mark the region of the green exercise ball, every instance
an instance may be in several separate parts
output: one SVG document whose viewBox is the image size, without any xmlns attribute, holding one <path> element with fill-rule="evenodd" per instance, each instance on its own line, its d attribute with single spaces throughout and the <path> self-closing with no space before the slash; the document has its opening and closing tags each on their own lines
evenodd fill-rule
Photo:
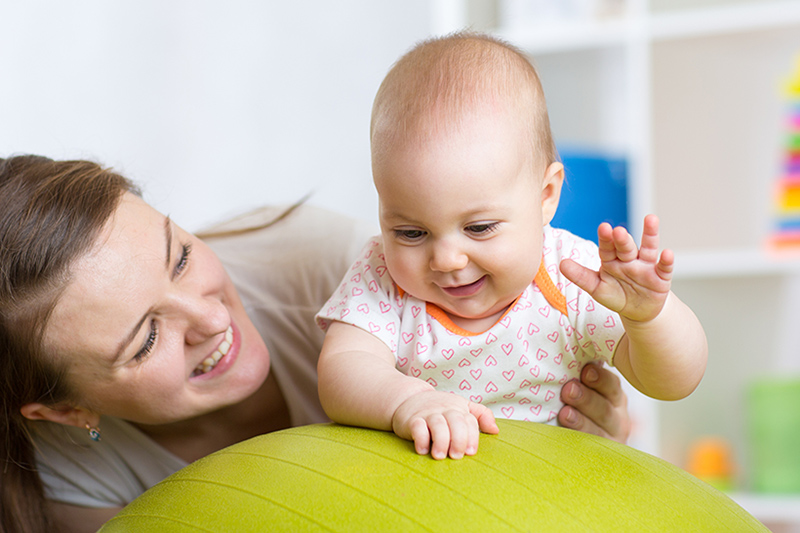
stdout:
<svg viewBox="0 0 800 533">
<path fill-rule="evenodd" d="M 437 461 L 415 453 L 412 444 L 386 432 L 324 424 L 299 427 L 268 434 L 229 447 L 194 463 L 157 484 L 126 507 L 102 528 L 100 532 L 282 532 L 325 531 L 357 532 L 474 531 L 497 533 L 505 531 L 609 531 L 652 532 L 769 531 L 759 522 L 721 492 L 663 460 L 615 442 L 571 430 L 541 424 L 499 420 L 500 435 L 482 435 L 478 455 L 462 459 Z"/>
</svg>

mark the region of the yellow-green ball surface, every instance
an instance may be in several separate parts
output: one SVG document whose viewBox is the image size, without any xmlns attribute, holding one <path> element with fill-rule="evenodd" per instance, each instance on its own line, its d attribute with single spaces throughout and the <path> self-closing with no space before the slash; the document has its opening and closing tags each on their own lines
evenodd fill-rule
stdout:
<svg viewBox="0 0 800 533">
<path fill-rule="evenodd" d="M 462 459 L 437 461 L 414 453 L 412 444 L 386 432 L 324 424 L 298 427 L 257 437 L 230 447 L 202 459 L 162 481 L 134 501 L 102 528 L 100 532 L 295 532 L 310 531 L 373 532 L 554 531 L 707 532 L 711 531 L 764 532 L 768 530 L 727 496 L 663 460 L 605 439 L 556 427 L 525 422 L 499 421 L 500 435 L 481 435 L 479 454 Z"/>
</svg>

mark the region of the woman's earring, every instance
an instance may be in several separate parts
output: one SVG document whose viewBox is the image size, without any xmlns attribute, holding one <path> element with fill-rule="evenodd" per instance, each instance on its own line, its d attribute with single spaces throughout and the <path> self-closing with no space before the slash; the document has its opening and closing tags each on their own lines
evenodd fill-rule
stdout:
<svg viewBox="0 0 800 533">
<path fill-rule="evenodd" d="M 85 426 L 89 433 L 90 438 L 95 442 L 97 442 L 101 440 L 100 430 L 99 427 L 91 427 L 87 422 L 86 426 Z"/>
</svg>

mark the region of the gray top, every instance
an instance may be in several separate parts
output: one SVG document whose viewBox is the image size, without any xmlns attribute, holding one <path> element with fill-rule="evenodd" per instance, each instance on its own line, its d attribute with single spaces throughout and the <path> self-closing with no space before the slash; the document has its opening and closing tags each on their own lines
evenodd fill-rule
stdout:
<svg viewBox="0 0 800 533">
<path fill-rule="evenodd" d="M 316 366 L 324 335 L 314 322 L 314 316 L 337 286 L 364 241 L 376 229 L 369 225 L 320 208 L 304 205 L 273 226 L 235 236 L 210 239 L 209 244 L 219 256 L 239 291 L 246 310 L 267 344 L 271 357 L 271 367 L 289 407 L 292 424 L 296 426 L 328 421 L 318 401 Z M 158 445 L 134 426 L 120 419 L 101 417 L 102 441 L 92 442 L 85 429 L 42 421 L 30 422 L 37 450 L 37 463 L 48 499 L 69 504 L 99 508 L 124 506 L 154 484 L 187 464 Z M 274 219 L 284 208 L 264 208 L 225 225 L 226 229 L 251 226 Z"/>
</svg>

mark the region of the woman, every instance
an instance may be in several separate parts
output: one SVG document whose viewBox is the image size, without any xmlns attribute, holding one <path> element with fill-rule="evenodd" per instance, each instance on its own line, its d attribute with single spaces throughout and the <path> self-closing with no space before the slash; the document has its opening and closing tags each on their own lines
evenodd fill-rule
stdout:
<svg viewBox="0 0 800 533">
<path fill-rule="evenodd" d="M 132 182 L 89 161 L 54 161 L 38 156 L 19 156 L 0 161 L 0 375 L 3 379 L 4 464 L 1 491 L 2 531 L 93 531 L 144 490 L 186 464 L 219 449 L 260 434 L 302 424 L 327 421 L 316 397 L 316 361 L 324 334 L 314 326 L 313 316 L 336 286 L 367 234 L 356 221 L 304 205 L 287 211 L 265 209 L 213 230 L 206 242 L 186 232 L 144 202 Z M 629 433 L 625 396 L 614 374 L 592 367 L 583 374 L 597 377 L 590 385 L 569 382 L 562 391 L 567 406 L 558 417 L 563 425 L 624 441 Z"/>
</svg>

